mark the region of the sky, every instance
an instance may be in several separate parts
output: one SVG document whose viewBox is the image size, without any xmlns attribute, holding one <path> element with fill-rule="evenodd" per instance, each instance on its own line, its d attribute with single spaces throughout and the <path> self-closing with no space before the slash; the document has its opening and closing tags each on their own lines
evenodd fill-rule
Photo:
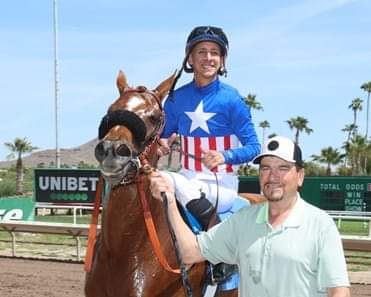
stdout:
<svg viewBox="0 0 371 297">
<path fill-rule="evenodd" d="M 361 134 L 365 132 L 367 94 L 359 87 L 371 79 L 371 0 L 242 0 L 234 1 L 206 0 L 172 1 L 168 0 L 148 1 L 78 0 L 74 1 L 58 0 L 58 75 L 59 79 L 58 100 L 58 142 L 60 148 L 73 148 L 91 140 L 97 136 L 99 122 L 109 106 L 118 96 L 116 78 L 120 68 L 124 71 L 131 86 L 144 85 L 152 89 L 181 66 L 184 55 L 185 40 L 193 27 L 201 25 L 213 25 L 223 28 L 231 42 L 227 61 L 228 77 L 221 80 L 238 89 L 242 96 L 254 94 L 263 107 L 263 111 L 251 111 L 258 136 L 262 141 L 262 130 L 258 124 L 266 119 L 271 124 L 266 133 L 294 137 L 286 121 L 297 116 L 305 117 L 313 132 L 309 135 L 302 133 L 299 140 L 306 161 L 310 161 L 313 154 L 320 154 L 321 149 L 331 146 L 340 150 L 347 136 L 341 129 L 353 122 L 353 112 L 348 107 L 355 97 L 364 100 L 363 110 L 359 114 L 357 122 Z M 0 21 L 0 160 L 5 160 L 10 152 L 3 143 L 13 142 L 16 137 L 24 137 L 39 149 L 52 149 L 56 146 L 54 64 L 53 0 L 5 0 L 1 2 Z M 192 79 L 190 74 L 183 75 L 178 86 Z"/>
</svg>

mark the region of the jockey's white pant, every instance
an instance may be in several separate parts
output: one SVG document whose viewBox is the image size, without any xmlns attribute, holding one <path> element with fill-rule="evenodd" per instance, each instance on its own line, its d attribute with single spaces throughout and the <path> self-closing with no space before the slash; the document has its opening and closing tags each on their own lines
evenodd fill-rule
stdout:
<svg viewBox="0 0 371 297">
<path fill-rule="evenodd" d="M 196 172 L 184 169 L 182 169 L 178 172 L 163 172 L 170 176 L 173 182 L 175 189 L 175 194 L 178 201 L 185 207 L 188 202 L 194 199 L 199 199 L 201 196 L 201 192 L 203 192 L 208 200 L 215 206 L 217 197 L 218 197 L 218 212 L 224 212 L 231 208 L 234 201 L 238 196 L 237 192 L 238 190 L 238 176 L 236 175 L 221 173 L 212 173 Z"/>
</svg>

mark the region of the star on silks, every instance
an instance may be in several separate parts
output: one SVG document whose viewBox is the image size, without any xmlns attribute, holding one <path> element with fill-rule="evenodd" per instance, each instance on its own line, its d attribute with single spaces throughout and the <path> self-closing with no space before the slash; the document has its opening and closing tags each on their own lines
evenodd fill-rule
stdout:
<svg viewBox="0 0 371 297">
<path fill-rule="evenodd" d="M 186 115 L 190 118 L 192 122 L 190 130 L 190 133 L 199 127 L 208 133 L 210 133 L 207 123 L 208 120 L 216 114 L 217 113 L 205 112 L 203 110 L 203 102 L 201 101 L 194 112 L 185 112 Z"/>
</svg>

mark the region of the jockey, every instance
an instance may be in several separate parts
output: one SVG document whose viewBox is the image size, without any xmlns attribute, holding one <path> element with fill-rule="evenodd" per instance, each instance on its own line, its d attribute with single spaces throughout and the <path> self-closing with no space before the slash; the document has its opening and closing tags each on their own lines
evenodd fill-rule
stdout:
<svg viewBox="0 0 371 297">
<path fill-rule="evenodd" d="M 226 62 L 229 44 L 227 37 L 221 28 L 210 26 L 201 26 L 193 29 L 187 39 L 183 63 L 164 106 L 166 117 L 164 129 L 160 141 L 162 145 L 159 150 L 159 156 L 169 153 L 170 147 L 178 134 L 180 138 L 181 148 L 181 169 L 178 173 L 168 172 L 174 186 L 177 200 L 197 218 L 203 230 L 206 230 L 215 206 L 218 202 L 218 212 L 224 212 L 231 208 L 238 191 L 238 178 L 237 173 L 238 165 L 252 160 L 260 152 L 260 146 L 251 117 L 250 109 L 244 102 L 242 97 L 236 89 L 219 80 L 219 75 L 227 75 Z M 183 70 L 188 73 L 193 73 L 193 80 L 174 91 L 175 85 Z"/>
</svg>

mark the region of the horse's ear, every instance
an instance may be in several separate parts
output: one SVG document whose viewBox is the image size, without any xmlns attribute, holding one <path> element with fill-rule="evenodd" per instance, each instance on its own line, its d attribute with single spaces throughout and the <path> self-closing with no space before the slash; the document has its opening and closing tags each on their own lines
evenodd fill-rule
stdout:
<svg viewBox="0 0 371 297">
<path fill-rule="evenodd" d="M 128 88 L 127 81 L 126 77 L 123 71 L 121 70 L 120 69 L 117 79 L 117 86 L 119 90 L 119 91 L 121 95 L 123 91 L 127 88 Z"/>
<path fill-rule="evenodd" d="M 175 73 L 161 83 L 157 87 L 155 90 L 157 92 L 158 96 L 162 101 L 164 98 L 168 93 L 174 82 L 176 75 L 177 72 L 173 72 Z"/>
</svg>

